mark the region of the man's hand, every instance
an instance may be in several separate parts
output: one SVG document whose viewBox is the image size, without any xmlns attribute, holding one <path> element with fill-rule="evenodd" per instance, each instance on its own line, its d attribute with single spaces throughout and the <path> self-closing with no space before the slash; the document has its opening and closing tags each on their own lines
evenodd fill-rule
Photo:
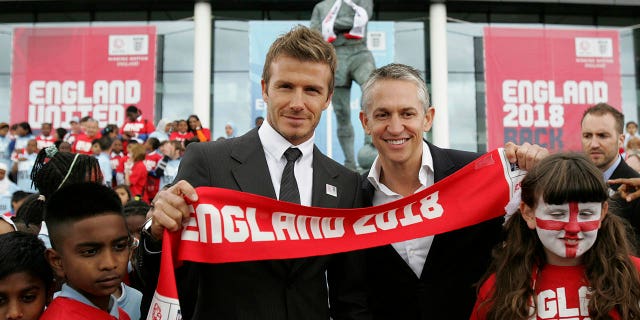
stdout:
<svg viewBox="0 0 640 320">
<path fill-rule="evenodd" d="M 192 201 L 197 201 L 198 197 L 194 188 L 188 182 L 181 180 L 168 189 L 159 191 L 152 202 L 152 207 L 147 215 L 152 218 L 152 222 L 150 230 L 152 236 L 157 240 L 161 240 L 164 230 L 167 229 L 172 232 L 180 230 L 184 221 L 188 219 L 190 215 L 187 202 L 184 197 L 188 198 Z"/>
<path fill-rule="evenodd" d="M 511 142 L 507 142 L 504 147 L 506 155 L 510 163 L 515 163 L 522 169 L 527 171 L 534 167 L 538 162 L 549 155 L 549 151 L 547 149 L 540 146 L 536 144 L 532 145 L 528 143 L 525 143 L 521 145 L 517 145 Z"/>
<path fill-rule="evenodd" d="M 611 185 L 620 184 L 620 187 L 616 190 L 621 194 L 619 195 L 628 202 L 630 202 L 640 197 L 640 178 L 622 178 L 609 180 L 606 182 Z"/>
</svg>

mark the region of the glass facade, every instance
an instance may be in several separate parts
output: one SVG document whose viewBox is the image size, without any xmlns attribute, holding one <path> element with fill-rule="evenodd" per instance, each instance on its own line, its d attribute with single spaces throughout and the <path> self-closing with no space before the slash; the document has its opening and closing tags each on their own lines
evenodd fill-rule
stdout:
<svg viewBox="0 0 640 320">
<path fill-rule="evenodd" d="M 640 34 L 635 30 L 640 18 L 590 14 L 539 13 L 485 12 L 465 12 L 457 8 L 447 14 L 451 19 L 447 25 L 449 122 L 451 147 L 464 150 L 486 151 L 486 129 L 484 103 L 484 75 L 482 59 L 482 30 L 486 25 L 499 26 L 574 28 L 612 28 L 620 31 L 620 45 L 622 108 L 627 120 L 638 121 L 639 80 L 637 75 L 640 43 Z M 99 11 L 37 13 L 37 20 L 28 13 L 0 14 L 0 121 L 13 122 L 9 117 L 13 28 L 17 26 L 98 26 L 153 25 L 157 27 L 158 43 L 155 119 L 184 119 L 193 111 L 193 71 L 194 25 L 189 10 L 129 12 Z M 231 121 L 241 134 L 253 127 L 251 94 L 249 26 L 251 20 L 291 20 L 308 21 L 311 9 L 287 12 L 252 10 L 218 11 L 214 8 L 211 88 L 212 96 L 210 125 L 213 139 L 224 135 L 224 125 Z M 394 22 L 394 61 L 411 65 L 422 71 L 429 83 L 429 34 L 428 11 L 396 12 L 377 11 L 374 18 Z M 354 128 L 359 129 L 361 124 L 354 124 Z"/>
</svg>

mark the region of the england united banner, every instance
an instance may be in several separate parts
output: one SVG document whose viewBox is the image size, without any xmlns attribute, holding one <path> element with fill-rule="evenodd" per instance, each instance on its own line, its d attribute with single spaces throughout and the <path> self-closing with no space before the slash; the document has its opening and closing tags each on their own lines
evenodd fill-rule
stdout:
<svg viewBox="0 0 640 320">
<path fill-rule="evenodd" d="M 567 150 L 576 151 L 581 150 L 581 138 L 580 123 L 583 112 L 588 107 L 601 102 L 605 102 L 621 110 L 621 75 L 618 31 L 608 30 L 529 29 L 485 27 L 484 31 L 487 131 L 487 149 L 499 147 L 510 141 L 520 144 L 526 142 L 539 144 L 553 151 Z"/>
<path fill-rule="evenodd" d="M 162 252 L 159 280 L 147 320 L 178 320 L 181 314 L 173 269 L 185 261 L 204 263 L 223 263 L 255 260 L 296 258 L 336 253 L 373 247 L 446 232 L 475 224 L 504 215 L 504 207 L 515 194 L 525 173 L 507 162 L 503 149 L 498 149 L 486 154 L 434 185 L 413 195 L 379 206 L 357 209 L 335 209 L 307 207 L 232 190 L 207 187 L 196 188 L 199 199 L 190 205 L 191 216 L 181 232 L 170 233 L 165 230 Z"/>
<path fill-rule="evenodd" d="M 14 28 L 13 55 L 11 86 L 11 122 L 27 121 L 35 129 L 40 129 L 42 122 L 51 122 L 54 127 L 68 128 L 71 118 L 90 116 L 98 121 L 100 128 L 112 123 L 120 126 L 124 123 L 126 106 L 136 105 L 149 119 L 153 119 L 155 91 L 156 43 L 156 28 L 152 26 L 129 26 L 125 27 L 70 27 Z"/>
</svg>

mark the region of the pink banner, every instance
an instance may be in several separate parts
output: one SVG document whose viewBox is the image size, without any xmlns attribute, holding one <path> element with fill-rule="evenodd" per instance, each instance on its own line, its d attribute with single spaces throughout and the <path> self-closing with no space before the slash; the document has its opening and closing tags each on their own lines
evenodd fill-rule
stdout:
<svg viewBox="0 0 640 320">
<path fill-rule="evenodd" d="M 135 105 L 142 110 L 146 118 L 153 119 L 155 88 L 156 28 L 152 26 L 130 26 L 126 27 L 14 28 L 13 57 L 11 87 L 11 122 L 28 121 L 33 129 L 40 129 L 42 122 L 52 122 L 54 128 L 61 127 L 69 128 L 70 118 L 77 117 L 91 116 L 98 121 L 100 128 L 112 123 L 120 127 L 124 123 L 126 106 Z"/>
<path fill-rule="evenodd" d="M 600 102 L 605 102 L 621 110 L 621 84 L 619 42 L 619 33 L 613 30 L 527 29 L 484 27 L 487 131 L 487 148 L 491 149 L 501 146 L 510 141 L 520 144 L 526 142 L 539 144 L 553 151 L 568 150 L 581 151 L 581 135 L 580 122 L 585 109 Z"/>
<path fill-rule="evenodd" d="M 177 319 L 179 306 L 173 270 L 182 261 L 217 263 L 272 259 L 296 258 L 337 253 L 378 246 L 451 231 L 504 215 L 504 209 L 525 173 L 509 164 L 502 150 L 495 150 L 481 157 L 440 182 L 420 192 L 393 202 L 374 207 L 355 209 L 333 209 L 302 206 L 251 194 L 225 189 L 202 187 L 196 189 L 200 200 L 191 205 L 191 217 L 182 232 L 170 233 L 165 230 L 160 277 L 147 319 Z"/>
</svg>

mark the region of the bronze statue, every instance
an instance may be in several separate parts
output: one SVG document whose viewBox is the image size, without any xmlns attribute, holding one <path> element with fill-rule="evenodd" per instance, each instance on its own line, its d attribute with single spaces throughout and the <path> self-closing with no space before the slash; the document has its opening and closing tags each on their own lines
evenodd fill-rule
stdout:
<svg viewBox="0 0 640 320">
<path fill-rule="evenodd" d="M 354 132 L 350 117 L 350 93 L 352 80 L 361 86 L 375 68 L 375 62 L 373 56 L 366 46 L 366 25 L 373 12 L 373 0 L 325 0 L 316 4 L 313 10 L 310 28 L 320 31 L 325 39 L 333 44 L 336 50 L 338 58 L 338 65 L 335 76 L 335 87 L 332 102 L 338 123 L 337 134 L 345 159 L 344 165 L 355 171 L 356 165 L 354 154 Z M 369 139 L 365 138 L 365 148 Z"/>
</svg>

